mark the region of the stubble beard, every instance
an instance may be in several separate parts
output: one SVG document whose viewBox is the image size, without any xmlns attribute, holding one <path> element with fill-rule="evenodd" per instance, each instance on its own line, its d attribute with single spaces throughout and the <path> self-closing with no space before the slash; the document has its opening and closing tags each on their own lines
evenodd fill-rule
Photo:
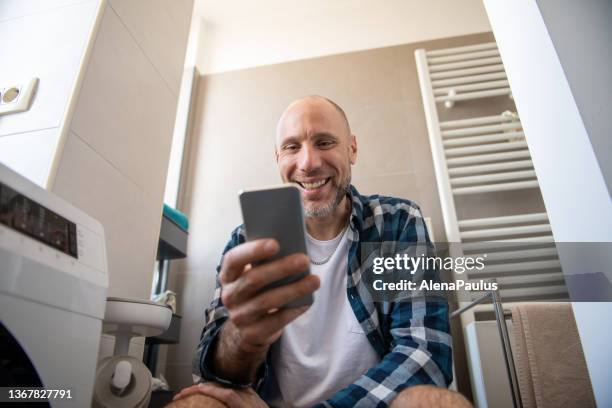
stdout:
<svg viewBox="0 0 612 408">
<path fill-rule="evenodd" d="M 336 193 L 335 197 L 322 207 L 309 208 L 305 208 L 305 217 L 326 217 L 332 214 L 348 193 L 351 180 L 351 175 L 349 171 L 348 176 L 344 179 L 336 189 Z"/>
</svg>

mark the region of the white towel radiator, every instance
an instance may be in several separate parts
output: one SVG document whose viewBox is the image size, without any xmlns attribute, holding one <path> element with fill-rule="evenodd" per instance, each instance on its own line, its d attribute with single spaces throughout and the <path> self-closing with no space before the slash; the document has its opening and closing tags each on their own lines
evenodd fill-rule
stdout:
<svg viewBox="0 0 612 408">
<path fill-rule="evenodd" d="M 484 271 L 467 275 L 469 279 L 493 278 L 497 279 L 503 301 L 566 299 L 567 291 L 546 213 L 511 214 L 477 219 L 458 219 L 455 203 L 455 196 L 471 194 L 490 194 L 496 192 L 539 188 L 528 148 L 518 115 L 509 111 L 493 116 L 474 116 L 464 119 L 439 122 L 439 109 L 450 109 L 462 101 L 508 95 L 512 95 L 496 43 L 483 44 L 429 51 L 421 49 L 415 51 L 416 61 L 441 205 L 447 241 L 461 243 L 451 247 L 451 256 L 471 255 L 488 252 L 488 266 Z M 467 314 L 466 323 L 474 319 Z M 509 242 L 515 247 L 508 250 Z"/>
<path fill-rule="evenodd" d="M 455 198 L 461 195 L 482 194 L 539 188 L 527 144 L 518 115 L 509 111 L 493 116 L 480 116 L 476 113 L 464 119 L 440 122 L 438 109 L 450 109 L 464 101 L 512 95 L 503 65 L 496 44 L 492 43 L 428 51 L 421 49 L 415 51 L 416 62 L 447 240 L 458 245 L 449 245 L 451 256 L 487 254 L 486 268 L 479 272 L 468 272 L 467 279 L 494 278 L 498 283 L 505 306 L 527 300 L 540 300 L 567 299 L 567 291 L 547 215 L 543 212 L 518 214 L 503 214 L 493 217 L 470 219 L 458 219 Z M 470 299 L 460 299 L 458 312 L 465 334 L 476 324 L 475 312 L 494 310 L 498 316 L 502 313 L 491 305 L 479 304 L 486 298 L 480 293 L 473 293 Z M 472 338 L 468 334 L 466 341 L 468 354 L 476 353 L 468 359 L 475 395 L 484 392 L 483 380 L 474 377 L 478 370 L 471 366 L 479 357 Z M 514 377 L 510 383 L 513 406 L 521 406 Z"/>
</svg>

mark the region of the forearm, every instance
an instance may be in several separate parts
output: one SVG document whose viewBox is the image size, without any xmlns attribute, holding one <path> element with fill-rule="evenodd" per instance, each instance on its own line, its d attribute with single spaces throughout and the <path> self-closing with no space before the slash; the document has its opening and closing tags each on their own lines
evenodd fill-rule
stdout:
<svg viewBox="0 0 612 408">
<path fill-rule="evenodd" d="M 257 371 L 266 358 L 268 347 L 263 347 L 258 349 L 246 350 L 240 345 L 240 335 L 234 324 L 228 320 L 223 326 L 219 334 L 219 338 L 213 350 L 213 356 L 212 360 L 214 373 L 219 377 L 238 382 L 255 382 Z"/>
</svg>

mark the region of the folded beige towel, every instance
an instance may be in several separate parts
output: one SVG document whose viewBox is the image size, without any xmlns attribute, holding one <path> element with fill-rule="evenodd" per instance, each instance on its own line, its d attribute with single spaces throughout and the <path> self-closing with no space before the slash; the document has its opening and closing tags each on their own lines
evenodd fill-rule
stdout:
<svg viewBox="0 0 612 408">
<path fill-rule="evenodd" d="M 589 376 L 572 310 L 570 303 L 535 303 L 512 308 L 514 347 L 513 354 L 517 371 L 521 396 L 524 408 L 549 408 L 566 407 L 587 408 L 596 406 Z"/>
</svg>

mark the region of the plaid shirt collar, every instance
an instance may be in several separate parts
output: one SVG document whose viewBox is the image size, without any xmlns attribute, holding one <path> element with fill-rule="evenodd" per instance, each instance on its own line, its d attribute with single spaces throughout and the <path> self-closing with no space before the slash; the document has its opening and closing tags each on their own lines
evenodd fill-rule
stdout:
<svg viewBox="0 0 612 408">
<path fill-rule="evenodd" d="M 361 231 L 363 224 L 363 198 L 357 190 L 353 185 L 349 185 L 348 191 L 348 195 L 351 203 L 351 214 L 349 224 L 352 230 L 358 233 Z"/>
</svg>

